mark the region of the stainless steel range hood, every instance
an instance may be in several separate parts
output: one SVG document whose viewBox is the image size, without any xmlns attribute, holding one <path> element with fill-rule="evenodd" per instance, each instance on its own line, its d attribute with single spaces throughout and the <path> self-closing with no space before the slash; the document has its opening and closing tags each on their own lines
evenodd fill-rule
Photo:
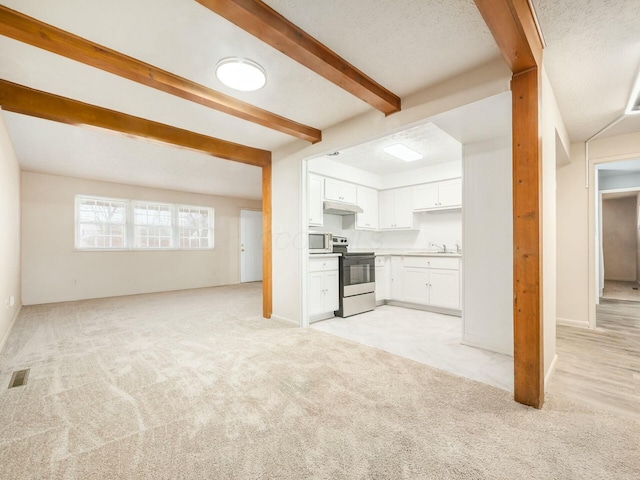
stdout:
<svg viewBox="0 0 640 480">
<path fill-rule="evenodd" d="M 323 209 L 324 213 L 338 215 L 352 215 L 358 213 L 363 213 L 363 209 L 357 205 L 353 204 L 346 203 L 334 201 L 324 201 L 323 205 Z"/>
</svg>

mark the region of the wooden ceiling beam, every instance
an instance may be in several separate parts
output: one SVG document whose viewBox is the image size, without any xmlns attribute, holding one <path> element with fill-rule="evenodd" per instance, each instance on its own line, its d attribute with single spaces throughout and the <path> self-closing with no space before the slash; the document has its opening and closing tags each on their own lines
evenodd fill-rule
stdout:
<svg viewBox="0 0 640 480">
<path fill-rule="evenodd" d="M 322 135 L 320 130 L 298 123 L 229 96 L 113 50 L 87 40 L 0 5 L 0 34 L 122 77 L 219 111 L 313 143 L 321 141 Z"/>
<path fill-rule="evenodd" d="M 379 110 L 387 115 L 401 110 L 401 101 L 399 97 L 376 82 L 321 43 L 261 1 L 257 0 L 195 0 L 201 4 L 266 43 Z"/>
<path fill-rule="evenodd" d="M 514 74 L 521 73 L 529 69 L 542 65 L 543 42 L 535 20 L 535 16 L 527 0 L 474 0 L 477 7 L 500 49 L 504 58 Z"/>
<path fill-rule="evenodd" d="M 124 134 L 160 142 L 207 154 L 219 158 L 261 167 L 271 165 L 271 152 L 234 143 L 115 111 L 44 92 L 0 79 L 0 107 L 4 110 L 72 125 L 99 127 Z"/>
</svg>

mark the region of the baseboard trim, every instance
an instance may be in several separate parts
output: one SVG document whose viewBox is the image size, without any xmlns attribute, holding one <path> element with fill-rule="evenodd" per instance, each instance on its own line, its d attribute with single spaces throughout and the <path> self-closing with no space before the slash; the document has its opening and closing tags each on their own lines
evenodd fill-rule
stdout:
<svg viewBox="0 0 640 480">
<path fill-rule="evenodd" d="M 459 317 L 463 316 L 461 310 L 454 309 L 444 308 L 433 306 L 416 304 L 408 302 L 392 300 L 384 300 L 382 304 L 387 305 L 400 307 L 431 312 L 436 313 L 450 315 Z M 375 303 L 379 306 L 378 302 Z"/>
<path fill-rule="evenodd" d="M 545 391 L 546 391 L 548 384 L 549 381 L 556 369 L 558 359 L 558 355 L 554 353 L 554 356 L 550 366 L 545 376 L 544 381 L 544 385 Z"/>
<path fill-rule="evenodd" d="M 589 328 L 589 324 L 587 320 L 582 321 L 578 320 L 562 318 L 557 316 L 556 323 L 559 325 L 578 327 L 585 328 Z"/>
<path fill-rule="evenodd" d="M 20 313 L 23 305 L 19 304 L 17 307 L 16 311 L 12 320 L 7 330 L 0 341 L 0 353 L 1 353 L 14 327 L 16 323 Z"/>
<path fill-rule="evenodd" d="M 297 322 L 293 320 L 286 317 L 281 316 L 274 314 L 271 315 L 271 320 L 283 321 L 284 322 L 289 323 L 296 326 L 299 326 L 299 322 Z"/>
<path fill-rule="evenodd" d="M 460 343 L 467 346 L 497 353 L 505 355 L 512 357 L 514 356 L 512 351 L 507 350 L 489 345 L 485 345 L 462 339 Z"/>
</svg>

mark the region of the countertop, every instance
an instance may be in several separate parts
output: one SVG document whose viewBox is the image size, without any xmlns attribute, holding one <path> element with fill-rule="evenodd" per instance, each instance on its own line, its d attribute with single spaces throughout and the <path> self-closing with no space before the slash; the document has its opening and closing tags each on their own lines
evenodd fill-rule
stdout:
<svg viewBox="0 0 640 480">
<path fill-rule="evenodd" d="M 350 253 L 366 252 L 370 252 L 373 250 L 376 256 L 412 256 L 435 257 L 445 257 L 458 258 L 462 257 L 462 253 L 445 253 L 439 252 L 417 251 L 391 251 L 383 250 L 377 251 L 374 249 L 367 249 L 363 250 L 350 250 Z M 321 258 L 338 257 L 342 255 L 339 253 L 323 253 L 321 254 L 309 254 L 309 258 Z"/>
<path fill-rule="evenodd" d="M 412 256 L 445 257 L 459 258 L 462 257 L 462 253 L 447 253 L 427 251 L 395 250 L 391 251 L 387 250 L 377 250 L 373 249 L 376 256 Z M 362 251 L 371 251 L 371 249 L 367 250 Z M 356 252 L 359 250 L 355 250 Z"/>
</svg>

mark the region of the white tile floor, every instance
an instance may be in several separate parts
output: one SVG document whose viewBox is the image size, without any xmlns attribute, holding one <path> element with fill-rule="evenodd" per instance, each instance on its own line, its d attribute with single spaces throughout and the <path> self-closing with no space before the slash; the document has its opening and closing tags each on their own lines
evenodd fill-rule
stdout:
<svg viewBox="0 0 640 480">
<path fill-rule="evenodd" d="M 311 324 L 312 328 L 404 357 L 464 377 L 479 381 L 509 391 L 513 391 L 513 357 L 467 346 L 461 344 L 461 319 L 457 317 L 398 307 L 383 305 L 373 311 L 346 318 L 334 318 Z"/>
</svg>

